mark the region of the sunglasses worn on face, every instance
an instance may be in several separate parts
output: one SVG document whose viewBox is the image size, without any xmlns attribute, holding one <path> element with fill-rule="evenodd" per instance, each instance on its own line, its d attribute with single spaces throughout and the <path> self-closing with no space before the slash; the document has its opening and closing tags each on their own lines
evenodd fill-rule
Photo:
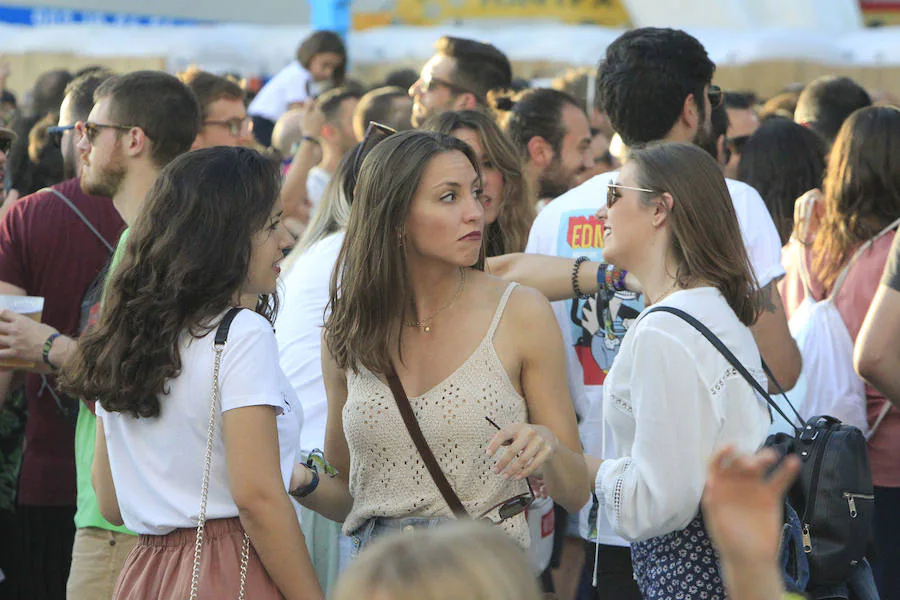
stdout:
<svg viewBox="0 0 900 600">
<path fill-rule="evenodd" d="M 240 135 L 244 128 L 249 126 L 251 120 L 249 116 L 248 117 L 238 118 L 237 117 L 226 120 L 208 120 L 203 122 L 203 125 L 214 125 L 226 127 L 231 135 L 236 137 Z"/>
<path fill-rule="evenodd" d="M 61 147 L 61 140 L 63 135 L 66 131 L 70 131 L 75 129 L 75 124 L 63 126 L 52 126 L 47 129 L 48 136 L 51 142 L 57 147 Z"/>
<path fill-rule="evenodd" d="M 137 126 L 127 125 L 103 124 L 86 121 L 84 124 L 84 133 L 90 143 L 93 144 L 95 139 L 102 129 L 112 129 L 122 131 L 129 131 Z"/>
<path fill-rule="evenodd" d="M 357 182 L 360 169 L 365 158 L 372 149 L 379 143 L 397 132 L 393 128 L 370 120 L 362 141 L 357 148 L 352 165 L 352 178 L 354 189 Z"/>
<path fill-rule="evenodd" d="M 749 134 L 744 136 L 739 136 L 727 139 L 726 142 L 727 146 L 734 152 L 740 155 L 743 151 L 743 148 L 747 142 L 750 138 Z"/>
<path fill-rule="evenodd" d="M 653 190 L 644 188 L 640 188 L 609 183 L 608 185 L 607 198 L 607 208 L 611 208 L 617 201 L 621 197 L 621 193 L 616 190 L 620 189 L 625 189 L 650 193 L 658 193 Z"/>
<path fill-rule="evenodd" d="M 470 93 L 478 96 L 469 89 L 444 79 L 435 77 L 431 77 L 428 79 L 423 81 L 421 88 L 422 93 L 426 93 L 432 90 L 433 86 L 437 85 L 445 87 L 456 93 Z"/>
<path fill-rule="evenodd" d="M 722 104 L 724 97 L 724 93 L 722 89 L 718 86 L 714 85 L 710 85 L 707 93 L 712 109 L 718 108 Z"/>
</svg>

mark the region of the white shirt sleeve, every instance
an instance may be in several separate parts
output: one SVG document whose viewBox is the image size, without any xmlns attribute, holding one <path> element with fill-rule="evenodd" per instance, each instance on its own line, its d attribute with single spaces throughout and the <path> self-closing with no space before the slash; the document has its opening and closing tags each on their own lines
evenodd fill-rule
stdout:
<svg viewBox="0 0 900 600">
<path fill-rule="evenodd" d="M 288 108 L 291 104 L 303 102 L 308 99 L 310 95 L 311 78 L 308 72 L 303 67 L 298 65 L 299 68 L 295 74 L 296 75 L 286 82 L 285 91 L 285 98 Z"/>
<path fill-rule="evenodd" d="M 735 200 L 735 207 L 751 264 L 760 286 L 763 287 L 785 275 L 781 260 L 781 240 L 772 218 L 761 196 L 755 188 L 740 182 L 729 181 L 729 190 Z"/>
<path fill-rule="evenodd" d="M 276 408 L 279 415 L 288 405 L 280 387 L 279 360 L 277 344 L 271 325 L 261 316 L 248 310 L 243 310 L 234 318 L 222 358 L 219 376 L 222 412 L 247 406 L 270 405 Z"/>
<path fill-rule="evenodd" d="M 697 514 L 706 476 L 707 460 L 712 453 L 719 427 L 714 423 L 718 418 L 709 389 L 703 383 L 692 353 L 670 333 L 643 323 L 634 340 L 630 381 L 632 410 L 635 423 L 635 437 L 632 456 L 603 461 L 594 486 L 616 533 L 631 541 L 643 540 L 684 528 Z"/>
</svg>

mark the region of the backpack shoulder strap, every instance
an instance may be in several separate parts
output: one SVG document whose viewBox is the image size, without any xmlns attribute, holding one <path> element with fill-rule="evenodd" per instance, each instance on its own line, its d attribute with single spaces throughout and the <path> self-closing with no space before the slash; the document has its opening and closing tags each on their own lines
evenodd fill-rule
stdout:
<svg viewBox="0 0 900 600">
<path fill-rule="evenodd" d="M 40 192 L 48 192 L 53 194 L 63 201 L 79 218 L 107 249 L 111 255 L 115 250 L 113 247 L 103 236 L 87 218 L 75 205 L 70 199 L 59 191 L 51 187 L 41 189 Z"/>
<path fill-rule="evenodd" d="M 800 430 L 774 401 L 768 393 L 737 358 L 717 336 L 693 316 L 680 309 L 669 306 L 656 306 L 647 310 L 646 313 L 657 312 L 667 312 L 676 316 L 685 321 L 705 337 L 748 383 L 752 388 L 764 398 L 770 407 L 775 410 L 798 434 Z"/>
<path fill-rule="evenodd" d="M 847 264 L 842 270 L 835 282 L 831 292 L 828 294 L 828 298 L 832 298 L 836 296 L 838 292 L 841 288 L 854 262 L 879 239 L 886 234 L 900 226 L 900 219 L 897 219 L 887 226 L 874 236 L 865 242 L 856 250 Z"/>
</svg>

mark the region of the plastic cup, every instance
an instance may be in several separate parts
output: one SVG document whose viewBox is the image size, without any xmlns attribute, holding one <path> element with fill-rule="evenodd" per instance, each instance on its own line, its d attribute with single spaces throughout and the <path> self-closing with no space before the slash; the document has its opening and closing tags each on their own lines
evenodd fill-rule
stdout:
<svg viewBox="0 0 900 600">
<path fill-rule="evenodd" d="M 0 295 L 0 310 L 8 310 L 29 317 L 37 322 L 41 321 L 44 302 L 44 298 L 40 297 L 9 295 Z M 0 367 L 9 368 L 33 368 L 36 366 L 34 362 L 15 359 L 0 359 Z"/>
</svg>

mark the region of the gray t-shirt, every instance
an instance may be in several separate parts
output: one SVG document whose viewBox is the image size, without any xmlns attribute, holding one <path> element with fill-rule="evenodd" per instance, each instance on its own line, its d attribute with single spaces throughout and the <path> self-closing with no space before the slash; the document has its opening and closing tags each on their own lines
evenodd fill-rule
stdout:
<svg viewBox="0 0 900 600">
<path fill-rule="evenodd" d="M 895 290 L 900 291 L 900 235 L 895 235 L 882 278 L 881 283 Z"/>
</svg>

